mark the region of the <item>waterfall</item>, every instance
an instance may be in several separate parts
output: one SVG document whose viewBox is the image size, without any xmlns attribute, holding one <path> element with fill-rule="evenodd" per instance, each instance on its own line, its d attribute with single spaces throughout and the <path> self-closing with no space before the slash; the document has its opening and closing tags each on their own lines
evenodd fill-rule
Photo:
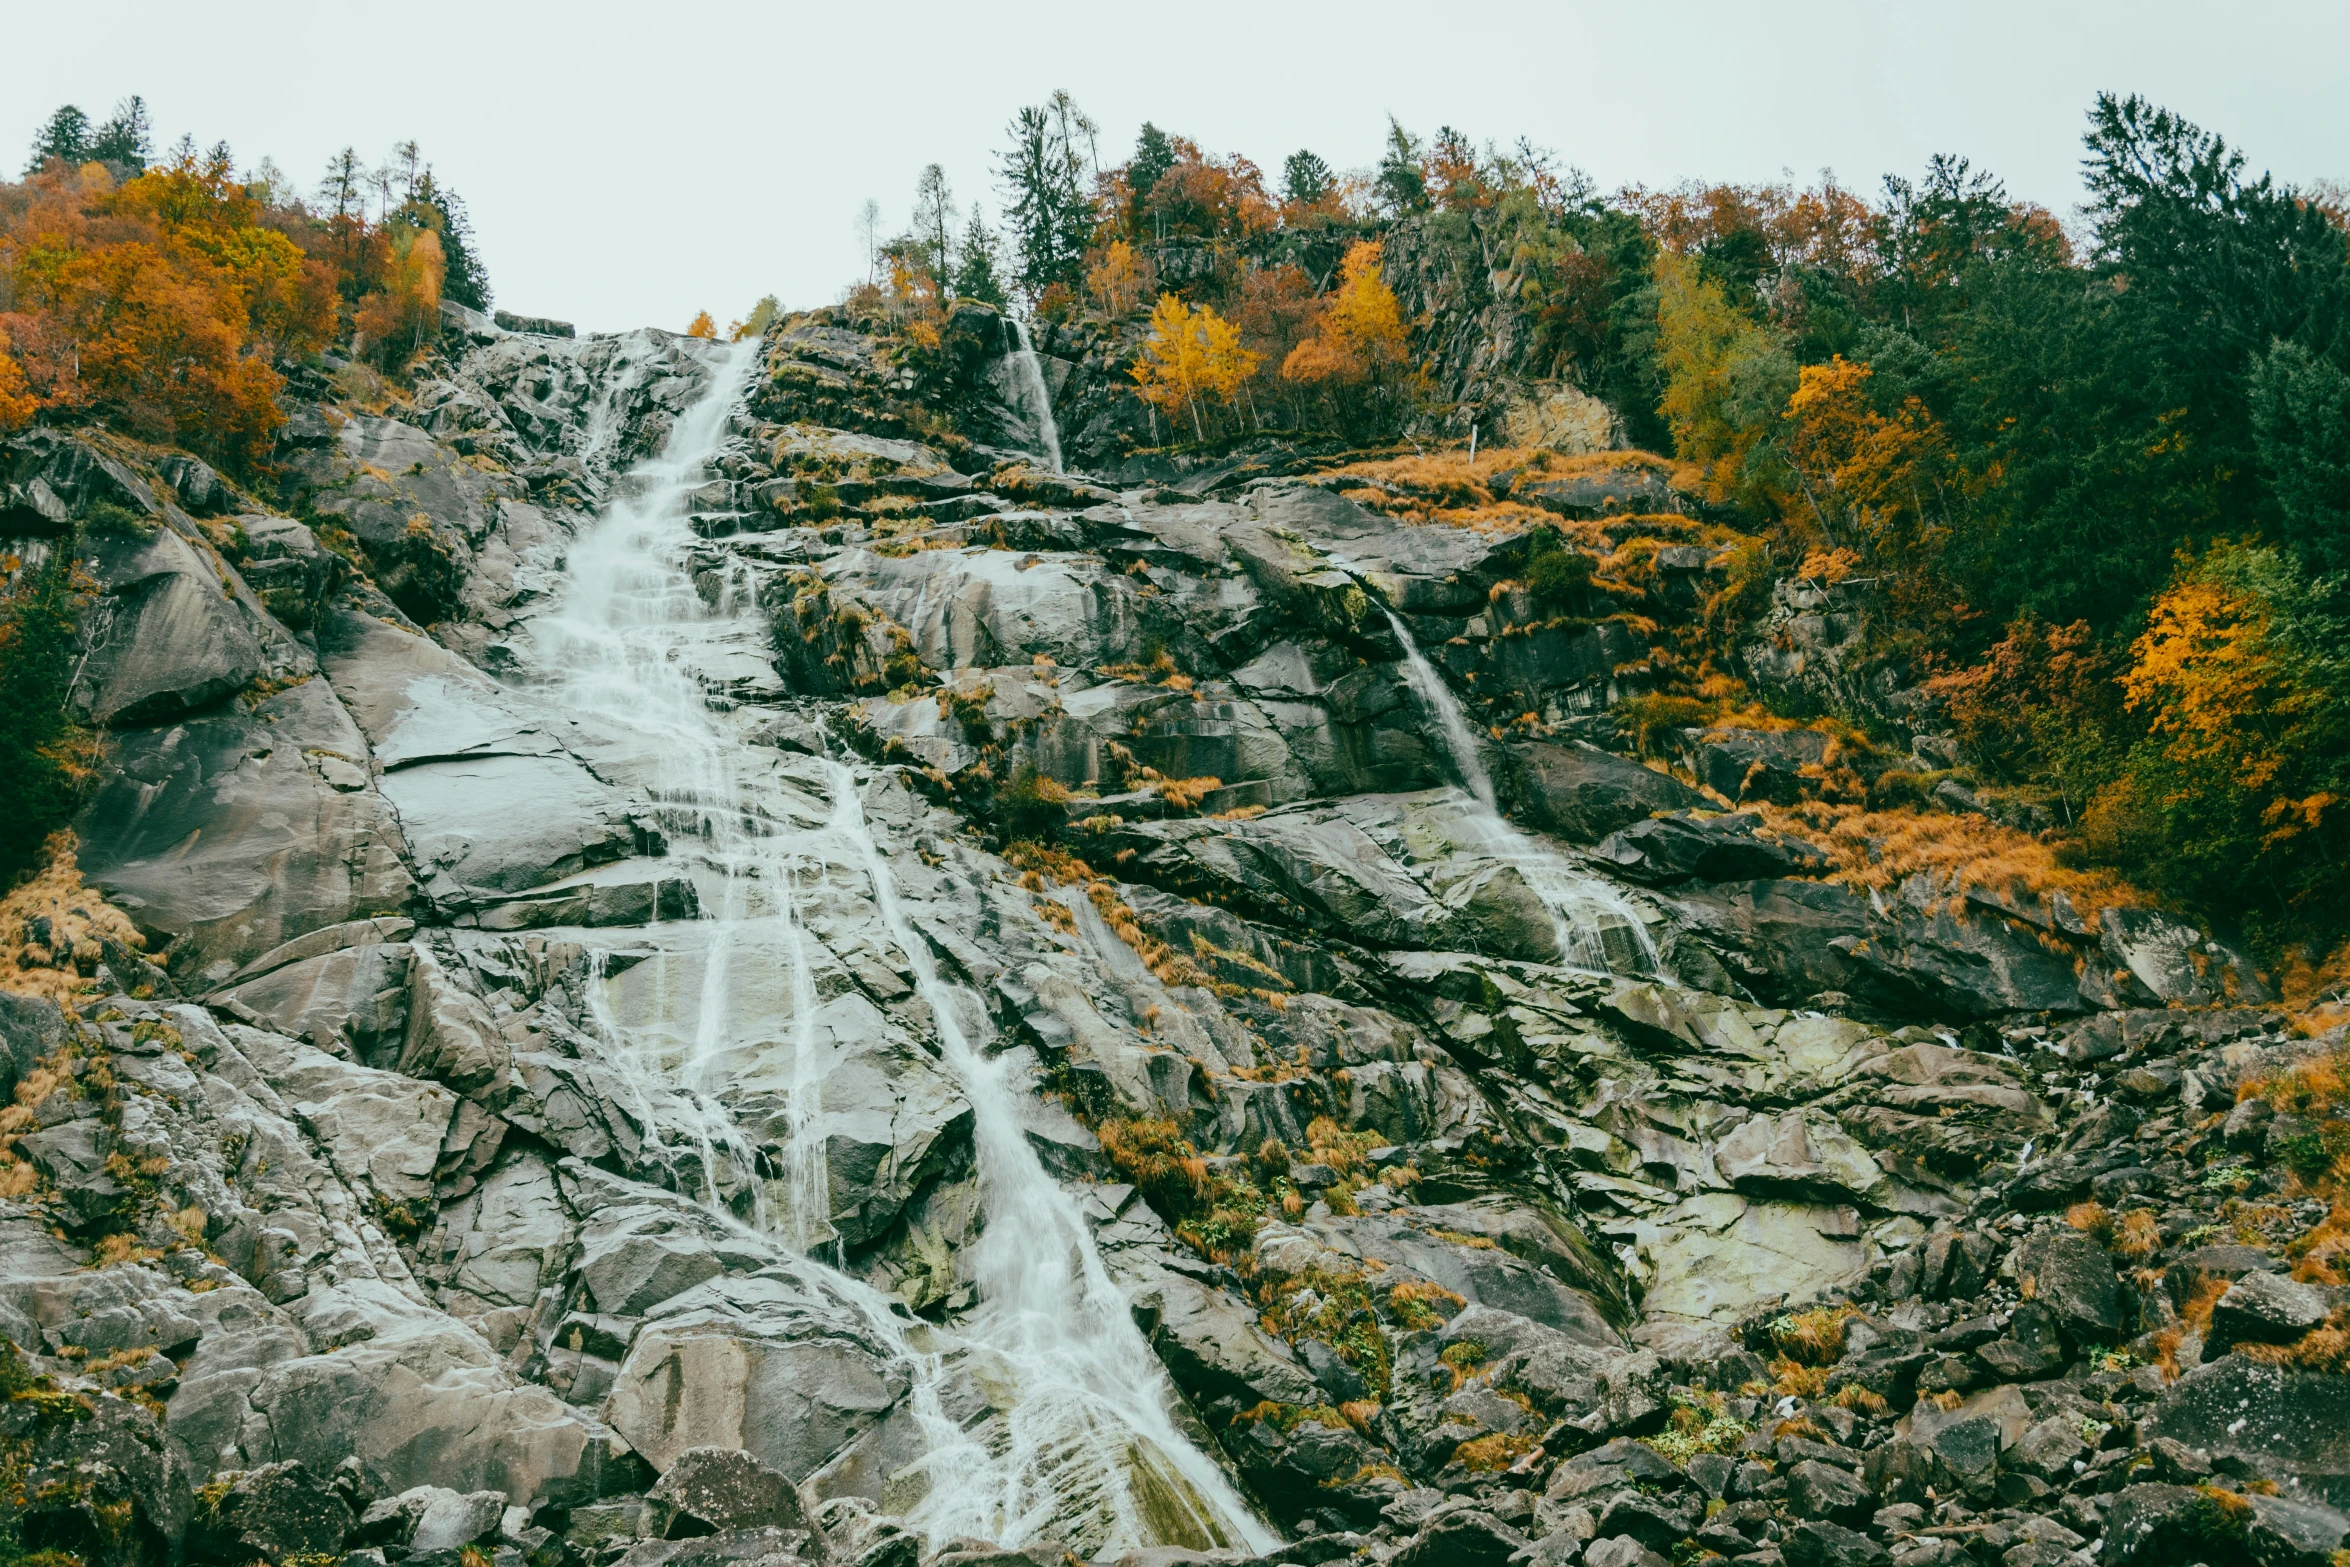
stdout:
<svg viewBox="0 0 2350 1567">
<path fill-rule="evenodd" d="M 1063 459 L 1048 386 L 1026 324 L 1014 317 L 1012 321 L 1017 346 L 1011 357 L 1018 397 L 1051 471 L 1057 473 L 1063 472 Z"/>
<path fill-rule="evenodd" d="M 894 879 L 845 766 L 825 762 L 821 786 L 805 782 L 810 766 L 750 737 L 756 715 L 712 694 L 726 668 L 773 657 L 745 570 L 692 532 L 686 492 L 706 481 L 759 350 L 755 339 L 718 355 L 708 389 L 680 418 L 664 453 L 632 469 L 604 517 L 572 543 L 566 596 L 531 622 L 524 659 L 599 775 L 649 797 L 672 849 L 661 874 L 694 879 L 705 918 L 658 928 L 632 982 L 648 997 L 627 1020 L 615 1014 L 605 954 L 591 958 L 586 1019 L 646 1135 L 645 1155 L 683 1195 L 785 1247 L 803 1279 L 858 1312 L 872 1341 L 904 1366 L 922 1450 L 900 1473 L 921 1490 L 902 1518 L 934 1545 L 973 1535 L 1012 1544 L 1074 1526 L 1091 1551 L 1113 1554 L 1167 1543 L 1271 1549 L 1278 1542 L 1176 1424 L 1176 1393 L 1105 1269 L 1078 1201 L 1050 1178 L 1024 1137 L 1011 1060 L 989 1060 L 967 1029 L 965 999 L 944 978 L 901 907 Z M 942 1063 L 972 1105 L 983 1230 L 966 1257 L 980 1303 L 945 1327 L 907 1321 L 882 1292 L 839 1270 L 823 1135 L 825 1053 L 816 970 L 826 949 L 807 927 L 802 896 L 836 863 L 864 872 L 885 938 L 902 950 L 931 1015 Z M 746 1078 L 783 1093 L 781 1170 L 766 1177 L 726 1098 Z M 971 1415 L 971 1390 L 994 1412 Z"/>
<path fill-rule="evenodd" d="M 1408 627 L 1394 609 L 1381 606 L 1404 653 L 1406 682 L 1425 711 L 1433 717 L 1456 776 L 1478 803 L 1465 824 L 1470 846 L 1512 865 L 1550 913 L 1562 962 L 1606 974 L 1624 961 L 1646 975 L 1660 973 L 1660 960 L 1644 923 L 1627 901 L 1604 882 L 1581 874 L 1509 822 L 1498 810 L 1496 793 L 1477 746 L 1475 734 L 1457 697 L 1421 650 Z M 1630 936 L 1633 952 L 1610 952 L 1608 936 L 1616 930 Z"/>
<path fill-rule="evenodd" d="M 1103 1265 L 1088 1223 L 1074 1198 L 1046 1173 L 1021 1124 L 1011 1054 L 988 1059 L 965 1028 L 965 997 L 942 977 L 928 944 L 903 912 L 891 870 L 865 818 L 851 773 L 833 762 L 834 828 L 848 839 L 863 864 L 885 929 L 915 974 L 918 993 L 931 1010 L 943 1060 L 971 1102 L 985 1229 L 972 1259 L 981 1302 L 956 1333 L 1010 1390 L 1002 1451 L 985 1471 L 961 1477 L 957 1499 L 966 1532 L 1017 1542 L 1073 1494 L 1095 1495 L 1115 1525 L 1096 1553 L 1105 1556 L 1174 1538 L 1214 1547 L 1243 1543 L 1261 1553 L 1278 1543 L 1233 1491 L 1220 1470 L 1178 1431 L 1169 1411 L 1175 1392 Z M 933 1534 L 950 1519 L 933 1517 Z"/>
<path fill-rule="evenodd" d="M 1458 779 L 1489 813 L 1498 814 L 1495 791 L 1477 749 L 1474 736 L 1460 703 L 1420 649 L 1407 626 L 1393 609 L 1382 606 L 1387 620 L 1404 651 L 1407 682 L 1424 709 L 1435 718 Z"/>
</svg>

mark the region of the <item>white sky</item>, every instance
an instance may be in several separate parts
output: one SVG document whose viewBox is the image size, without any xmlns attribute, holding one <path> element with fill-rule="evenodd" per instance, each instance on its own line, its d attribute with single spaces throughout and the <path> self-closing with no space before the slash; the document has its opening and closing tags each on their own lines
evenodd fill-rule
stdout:
<svg viewBox="0 0 2350 1567">
<path fill-rule="evenodd" d="M 902 227 L 920 166 L 943 162 L 959 197 L 998 210 L 993 158 L 1013 111 L 1065 86 L 1101 125 L 1104 162 L 1122 161 L 1143 119 L 1277 171 L 1287 153 L 1307 145 L 1340 169 L 1374 161 L 1389 112 L 1423 135 L 1448 122 L 1480 142 L 1527 136 L 1612 188 L 1626 182 L 1837 176 L 1872 193 L 1887 170 L 1914 174 L 1931 152 L 1958 151 L 2063 214 L 2081 199 L 2077 168 L 2083 114 L 2096 90 L 2139 91 L 2223 134 L 2281 177 L 2350 179 L 2350 3 L 1977 0 L 1932 5 L 1803 0 L 1732 4 L 1485 0 L 1473 6 L 1199 1 L 1180 5 L 740 4 L 703 0 L 364 5 L 130 1 L 105 10 L 1 0 L 0 155 L 12 175 L 48 111 L 70 100 L 99 118 L 126 92 L 146 95 L 163 145 L 189 130 L 203 146 L 224 138 L 247 165 L 267 153 L 304 186 L 344 143 L 376 161 L 409 136 L 468 202 L 499 305 L 602 329 L 683 324 L 702 306 L 726 320 L 769 291 L 793 307 L 828 302 L 861 267 L 852 218 L 869 195 Z"/>
</svg>

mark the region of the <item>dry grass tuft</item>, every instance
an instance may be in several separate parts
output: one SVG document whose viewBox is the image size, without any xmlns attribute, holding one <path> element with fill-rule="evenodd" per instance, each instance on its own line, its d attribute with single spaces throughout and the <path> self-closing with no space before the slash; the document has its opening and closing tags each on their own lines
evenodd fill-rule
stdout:
<svg viewBox="0 0 2350 1567">
<path fill-rule="evenodd" d="M 1843 1353 L 1846 1325 L 1859 1312 L 1851 1305 L 1835 1305 L 1780 1316 L 1770 1324 L 1769 1330 L 1772 1342 L 1782 1355 L 1804 1366 L 1823 1368 L 1833 1364 Z"/>
<path fill-rule="evenodd" d="M 47 860 L 39 871 L 0 900 L 0 990 L 39 997 L 66 1006 L 96 989 L 93 973 L 102 956 L 102 943 L 110 939 L 136 952 L 145 944 L 129 917 L 83 883 L 76 861 L 77 840 L 69 830 L 52 835 L 46 845 Z"/>
<path fill-rule="evenodd" d="M 2098 911 L 2107 907 L 2139 907 L 2153 902 L 2150 895 L 2106 871 L 2074 869 L 2059 863 L 2054 846 L 2018 829 L 2005 827 L 1982 815 L 1870 811 L 1856 805 L 1809 801 L 1789 807 L 1750 804 L 1741 808 L 1758 812 L 1771 830 L 1814 846 L 1831 857 L 1830 879 L 1861 888 L 1889 889 L 1925 872 L 1954 891 L 1980 890 L 1991 895 L 2041 900 L 2062 892 L 2093 929 Z"/>
<path fill-rule="evenodd" d="M 2238 1345 L 2235 1352 L 2263 1363 L 2289 1368 L 2339 1374 L 2350 1372 L 2350 1311 L 2336 1310 L 2327 1321 L 2289 1345 Z"/>
</svg>

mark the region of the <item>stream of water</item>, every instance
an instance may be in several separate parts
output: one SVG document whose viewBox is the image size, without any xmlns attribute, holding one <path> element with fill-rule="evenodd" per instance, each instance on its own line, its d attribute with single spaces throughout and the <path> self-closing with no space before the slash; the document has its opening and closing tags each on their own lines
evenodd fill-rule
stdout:
<svg viewBox="0 0 2350 1567">
<path fill-rule="evenodd" d="M 1425 711 L 1433 718 L 1459 782 L 1474 797 L 1478 807 L 1464 822 L 1467 847 L 1510 864 L 1551 914 L 1558 951 L 1567 965 L 1607 974 L 1627 968 L 1645 976 L 1660 973 L 1659 956 L 1638 912 L 1607 883 L 1581 874 L 1508 821 L 1498 810 L 1496 791 L 1481 756 L 1469 720 L 1456 695 L 1420 649 L 1407 625 L 1392 608 L 1381 607 L 1404 652 L 1406 682 Z"/>
<path fill-rule="evenodd" d="M 1010 358 L 1020 401 L 1052 473 L 1063 472 L 1063 458 L 1048 385 L 1025 323 L 1013 318 L 1017 346 Z"/>
<path fill-rule="evenodd" d="M 688 492 L 707 478 L 759 351 L 754 339 L 717 356 L 706 392 L 680 419 L 664 453 L 629 473 L 606 516 L 573 543 L 567 596 L 532 623 L 529 658 L 562 711 L 589 737 L 598 773 L 644 790 L 672 844 L 668 865 L 697 882 L 704 919 L 651 933 L 650 1015 L 617 1016 L 598 961 L 590 1016 L 678 1189 L 787 1248 L 805 1277 L 861 1313 L 873 1339 L 904 1364 L 927 1453 L 908 1468 L 920 1495 L 903 1520 L 935 1543 L 971 1535 L 1015 1545 L 1051 1532 L 1107 1555 L 1160 1544 L 1273 1546 L 1277 1540 L 1176 1422 L 1177 1394 L 1107 1272 L 1079 1201 L 1048 1175 L 1022 1129 L 1020 1055 L 989 1056 L 973 1030 L 984 1011 L 945 977 L 907 912 L 849 766 L 826 762 L 819 785 L 748 732 L 748 716 L 711 694 L 730 672 L 768 663 L 767 629 L 748 593 L 723 570 L 707 598 L 694 577 L 712 578 L 688 516 Z M 912 971 L 946 1070 L 970 1103 L 984 1229 L 960 1265 L 976 1286 L 976 1307 L 943 1328 L 907 1322 L 881 1293 L 840 1269 L 822 1132 L 825 1044 L 818 1036 L 818 969 L 831 958 L 808 927 L 805 901 L 837 865 L 866 881 L 881 929 Z M 784 1171 L 765 1174 L 727 1099 L 745 1075 L 784 1086 Z M 995 1416 L 959 1424 L 941 1411 L 950 1374 L 983 1389 Z M 1047 399 L 1041 425 L 1058 468 Z M 768 1057 L 790 1051 L 783 1073 Z"/>
</svg>

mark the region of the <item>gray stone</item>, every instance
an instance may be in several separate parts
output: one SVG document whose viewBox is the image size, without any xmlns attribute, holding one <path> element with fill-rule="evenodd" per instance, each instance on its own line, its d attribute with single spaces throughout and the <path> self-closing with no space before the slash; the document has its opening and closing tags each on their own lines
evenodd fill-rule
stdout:
<svg viewBox="0 0 2350 1567">
<path fill-rule="evenodd" d="M 340 1552 L 355 1521 L 345 1500 L 303 1463 L 295 1459 L 215 1478 L 228 1483 L 200 1499 L 189 1529 L 187 1552 L 193 1561 L 243 1564 L 258 1558 L 281 1564 L 293 1556 L 312 1557 Z"/>
<path fill-rule="evenodd" d="M 2350 1533 L 2350 1519 L 2332 1507 L 2276 1496 L 2248 1495 L 2253 1516 L 2245 1529 L 2245 1545 L 2257 1567 L 2327 1567 Z"/>
<path fill-rule="evenodd" d="M 1652 885 L 1672 885 L 1692 879 L 1707 882 L 1745 881 L 1798 874 L 1824 862 L 1807 844 L 1759 835 L 1760 818 L 1750 813 L 1724 815 L 1696 812 L 1644 819 L 1606 837 L 1593 853 L 1618 875 Z"/>
<path fill-rule="evenodd" d="M 366 779 L 367 745 L 326 682 L 313 679 L 242 708 L 118 736 L 110 774 L 77 820 L 83 873 L 132 916 L 174 973 L 217 982 L 272 948 L 312 930 L 402 909 L 414 892 L 398 818 Z"/>
<path fill-rule="evenodd" d="M 2206 1360 L 2223 1355 L 2239 1343 L 2287 1345 L 2326 1321 L 2333 1307 L 2325 1291 L 2273 1273 L 2254 1271 L 2242 1275 L 2213 1306 L 2203 1349 Z"/>
<path fill-rule="evenodd" d="M 766 1528 L 807 1529 L 798 1491 L 789 1478 L 743 1451 L 704 1446 L 679 1453 L 646 1497 L 641 1534 L 650 1539 L 675 1539 L 734 1530 Z"/>
<path fill-rule="evenodd" d="M 1536 827 L 1573 842 L 1592 843 L 1660 812 L 1704 807 L 1704 798 L 1669 775 L 1588 745 L 1531 742 L 1509 747 L 1511 811 Z"/>
<path fill-rule="evenodd" d="M 1501 1567 L 1528 1544 L 1525 1535 L 1487 1513 L 1472 1509 L 1441 1514 L 1431 1519 L 1391 1560 L 1398 1567 Z"/>
<path fill-rule="evenodd" d="M 417 1516 L 408 1542 L 411 1552 L 454 1551 L 468 1545 L 493 1541 L 499 1536 L 508 1502 L 502 1491 L 486 1490 L 463 1494 L 440 1488 L 427 1488 L 428 1494 Z"/>
<path fill-rule="evenodd" d="M 79 667 L 73 701 L 91 721 L 118 728 L 167 720 L 209 705 L 246 686 L 268 666 L 255 615 L 223 587 L 219 563 L 169 527 L 158 527 L 134 550 L 109 535 L 100 541 L 97 572 L 107 591 L 90 613 L 89 652 Z"/>
<path fill-rule="evenodd" d="M 2076 1346 L 2111 1344 L 2121 1333 L 2123 1325 L 2121 1289 L 2110 1258 L 2096 1242 L 2076 1231 L 2047 1231 L 2027 1238 L 2017 1246 L 2014 1263 L 2020 1291 L 2052 1312 L 2058 1326 Z"/>
<path fill-rule="evenodd" d="M 1872 1515 L 1876 1508 L 1876 1498 L 1847 1469 L 1806 1459 L 1790 1466 L 1785 1472 L 1788 1506 L 1799 1516 L 1855 1525 Z"/>
<path fill-rule="evenodd" d="M 2166 1436 L 2217 1458 L 2234 1455 L 2268 1476 L 2294 1479 L 2307 1495 L 2337 1507 L 2350 1506 L 2350 1379 L 2262 1364 L 2240 1355 L 2227 1355 L 2192 1368 L 2170 1386 L 2140 1428 L 2141 1440 Z"/>
</svg>

